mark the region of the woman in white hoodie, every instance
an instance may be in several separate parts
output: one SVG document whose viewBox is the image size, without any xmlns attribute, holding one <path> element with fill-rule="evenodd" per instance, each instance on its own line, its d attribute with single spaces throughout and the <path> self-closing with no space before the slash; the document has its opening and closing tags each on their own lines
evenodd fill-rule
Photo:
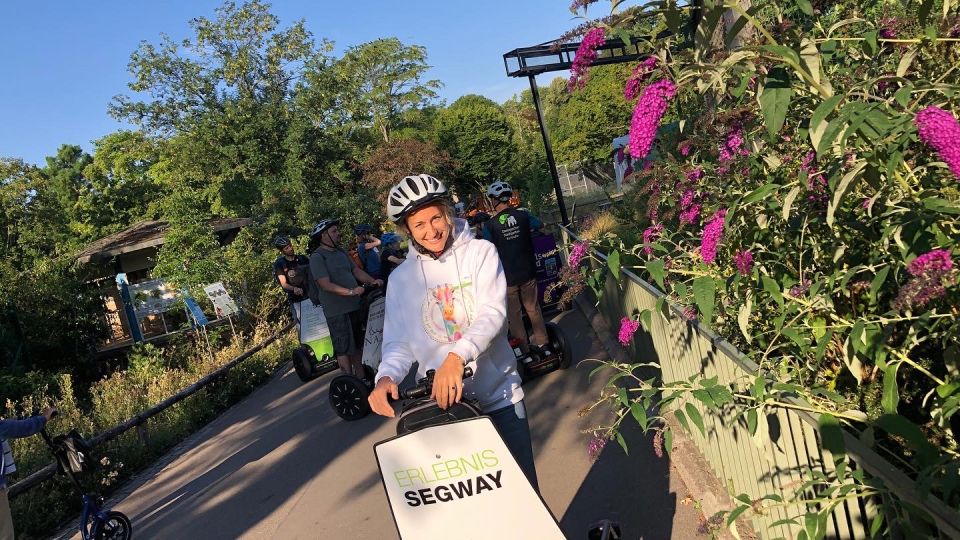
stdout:
<svg viewBox="0 0 960 540">
<path fill-rule="evenodd" d="M 427 370 L 435 370 L 433 396 L 444 409 L 466 397 L 477 400 L 485 414 L 490 416 L 504 440 L 536 490 L 537 484 L 530 434 L 515 357 L 506 336 L 506 282 L 497 251 L 492 243 L 474 237 L 466 221 L 455 217 L 445 186 L 431 175 L 407 176 L 391 189 L 387 199 L 387 215 L 411 241 L 407 261 L 392 272 L 387 292 L 381 361 L 369 402 L 373 411 L 392 418 L 395 412 L 386 397 L 398 398 L 397 382 L 403 380 L 414 362 L 418 362 L 418 377 L 424 377 Z M 474 375 L 465 381 L 462 376 L 465 366 L 472 368 Z"/>
</svg>

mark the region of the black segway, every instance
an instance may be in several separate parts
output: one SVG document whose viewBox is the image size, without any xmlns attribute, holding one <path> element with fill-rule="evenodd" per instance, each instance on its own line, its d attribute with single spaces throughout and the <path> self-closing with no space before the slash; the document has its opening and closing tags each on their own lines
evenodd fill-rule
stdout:
<svg viewBox="0 0 960 540">
<path fill-rule="evenodd" d="M 293 305 L 297 318 L 297 325 L 300 344 L 292 353 L 292 362 L 296 373 L 302 382 L 308 382 L 334 370 L 339 367 L 333 352 L 333 345 L 322 308 L 313 304 L 311 300 L 307 299 Z"/>
<path fill-rule="evenodd" d="M 545 323 L 550 349 L 553 354 L 545 355 L 537 347 L 525 352 L 521 346 L 521 340 L 516 338 L 509 339 L 511 346 L 517 359 L 518 371 L 523 382 L 527 381 L 559 369 L 566 369 L 572 364 L 572 350 L 569 341 L 558 324 L 551 321 Z"/>
<path fill-rule="evenodd" d="M 334 377 L 329 386 L 329 402 L 336 414 L 345 421 L 352 421 L 366 417 L 371 412 L 367 399 L 373 388 L 374 379 L 380 358 L 380 347 L 382 339 L 385 299 L 385 288 L 364 284 L 364 301 L 368 303 L 367 321 L 364 330 L 363 357 L 363 378 L 348 374 L 342 374 Z"/>
</svg>

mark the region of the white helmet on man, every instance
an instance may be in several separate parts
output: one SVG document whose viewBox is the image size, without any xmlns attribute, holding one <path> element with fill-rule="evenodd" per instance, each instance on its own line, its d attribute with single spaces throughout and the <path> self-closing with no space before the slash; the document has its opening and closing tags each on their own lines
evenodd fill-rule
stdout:
<svg viewBox="0 0 960 540">
<path fill-rule="evenodd" d="M 394 222 L 398 222 L 411 212 L 437 200 L 448 197 L 448 190 L 441 181 L 427 174 L 407 176 L 391 189 L 387 198 L 386 212 L 389 219 Z"/>
<path fill-rule="evenodd" d="M 504 199 L 509 199 L 513 193 L 513 189 L 506 181 L 499 180 L 492 183 L 487 190 L 487 196 L 505 202 Z"/>
</svg>

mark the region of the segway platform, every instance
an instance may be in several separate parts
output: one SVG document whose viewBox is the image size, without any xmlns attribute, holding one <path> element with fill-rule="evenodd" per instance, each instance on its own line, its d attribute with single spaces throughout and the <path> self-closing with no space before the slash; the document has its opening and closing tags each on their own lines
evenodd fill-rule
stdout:
<svg viewBox="0 0 960 540">
<path fill-rule="evenodd" d="M 365 332 L 362 354 L 364 377 L 361 378 L 346 374 L 338 375 L 331 381 L 328 394 L 331 407 L 341 419 L 349 421 L 358 420 L 370 414 L 370 408 L 367 399 L 373 387 L 373 380 L 380 362 L 385 310 L 385 292 L 378 288 L 367 288 L 371 295 Z"/>
<path fill-rule="evenodd" d="M 432 540 L 509 538 L 564 539 L 555 519 L 529 482 L 503 441 L 489 417 L 482 416 L 425 428 L 375 444 L 374 450 L 393 517 L 400 537 L 404 539 Z"/>
<path fill-rule="evenodd" d="M 322 308 L 314 305 L 310 299 L 293 304 L 297 315 L 299 340 L 301 345 L 293 351 L 293 365 L 298 376 L 302 381 L 306 382 L 338 368 L 334 353 L 332 340 Z"/>
</svg>

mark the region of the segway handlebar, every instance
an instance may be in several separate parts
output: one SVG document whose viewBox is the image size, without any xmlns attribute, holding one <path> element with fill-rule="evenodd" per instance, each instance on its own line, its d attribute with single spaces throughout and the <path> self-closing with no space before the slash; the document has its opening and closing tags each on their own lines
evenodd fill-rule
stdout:
<svg viewBox="0 0 960 540">
<path fill-rule="evenodd" d="M 429 397 L 432 393 L 432 388 L 435 370 L 427 370 L 426 376 L 418 381 L 414 386 L 401 392 L 401 399 L 410 400 L 419 399 Z M 471 377 L 473 374 L 473 369 L 465 366 L 463 376 L 464 379 Z"/>
</svg>

